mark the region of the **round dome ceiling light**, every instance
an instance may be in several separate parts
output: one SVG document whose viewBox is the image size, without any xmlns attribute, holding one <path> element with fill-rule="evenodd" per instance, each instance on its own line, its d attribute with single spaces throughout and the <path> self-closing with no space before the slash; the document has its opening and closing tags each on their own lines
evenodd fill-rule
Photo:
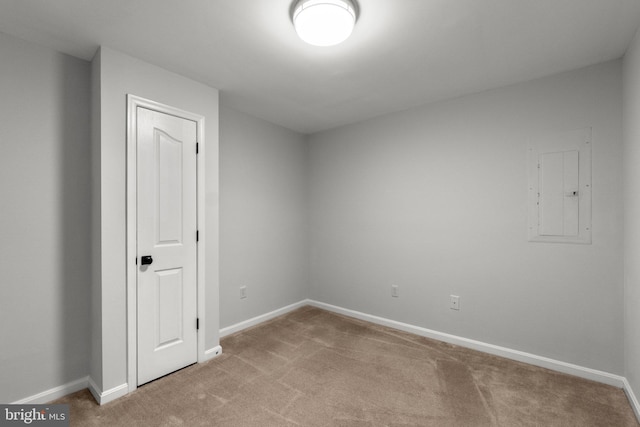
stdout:
<svg viewBox="0 0 640 427">
<path fill-rule="evenodd" d="M 348 38 L 352 32 L 357 18 L 356 7 L 354 3 L 350 0 L 298 0 L 294 7 L 292 17 L 295 29 L 299 37 L 304 41 L 312 45 L 319 46 L 331 46 L 339 44 Z"/>
</svg>

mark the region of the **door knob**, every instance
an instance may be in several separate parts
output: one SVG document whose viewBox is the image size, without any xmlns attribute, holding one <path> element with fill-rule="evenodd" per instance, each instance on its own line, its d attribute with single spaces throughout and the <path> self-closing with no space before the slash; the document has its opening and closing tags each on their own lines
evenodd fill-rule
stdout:
<svg viewBox="0 0 640 427">
<path fill-rule="evenodd" d="M 142 256 L 141 259 L 141 265 L 148 265 L 152 264 L 153 260 L 152 256 Z"/>
</svg>

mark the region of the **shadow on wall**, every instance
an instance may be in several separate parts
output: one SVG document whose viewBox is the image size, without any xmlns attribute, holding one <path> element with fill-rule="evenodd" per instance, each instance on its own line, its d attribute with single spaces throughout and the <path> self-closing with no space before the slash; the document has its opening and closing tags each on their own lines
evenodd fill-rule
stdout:
<svg viewBox="0 0 640 427">
<path fill-rule="evenodd" d="M 90 244 L 91 224 L 90 125 L 90 101 L 89 64 L 82 64 L 58 56 L 61 77 L 57 87 L 62 92 L 56 97 L 59 101 L 57 122 L 59 126 L 57 140 L 61 141 L 58 183 L 59 234 L 58 263 L 60 267 L 58 282 L 61 291 L 58 300 L 57 318 L 51 320 L 57 322 L 54 328 L 60 335 L 57 344 L 59 354 L 51 360 L 58 360 L 59 384 L 64 384 L 86 376 L 89 371 L 90 349 L 90 297 L 91 259 Z"/>
</svg>

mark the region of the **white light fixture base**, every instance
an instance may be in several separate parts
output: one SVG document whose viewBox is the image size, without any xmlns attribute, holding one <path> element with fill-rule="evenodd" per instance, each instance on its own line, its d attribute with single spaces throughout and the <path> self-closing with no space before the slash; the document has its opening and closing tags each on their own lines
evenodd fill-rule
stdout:
<svg viewBox="0 0 640 427">
<path fill-rule="evenodd" d="M 357 17 L 357 8 L 355 3 L 350 0 L 298 0 L 293 9 L 292 18 L 298 36 L 304 41 L 315 46 L 332 46 L 340 43 L 347 39 L 352 33 Z"/>
</svg>

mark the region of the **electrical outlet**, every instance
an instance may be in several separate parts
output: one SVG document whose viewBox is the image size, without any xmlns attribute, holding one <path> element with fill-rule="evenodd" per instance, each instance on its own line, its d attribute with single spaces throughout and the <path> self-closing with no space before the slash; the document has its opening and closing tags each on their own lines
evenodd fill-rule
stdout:
<svg viewBox="0 0 640 427">
<path fill-rule="evenodd" d="M 450 309 L 455 310 L 459 310 L 460 308 L 460 297 L 455 295 L 450 295 Z"/>
<path fill-rule="evenodd" d="M 247 298 L 247 290 L 246 286 L 241 286 L 240 289 L 240 298 L 243 299 Z"/>
<path fill-rule="evenodd" d="M 399 297 L 399 289 L 398 285 L 392 285 L 392 297 Z"/>
</svg>

